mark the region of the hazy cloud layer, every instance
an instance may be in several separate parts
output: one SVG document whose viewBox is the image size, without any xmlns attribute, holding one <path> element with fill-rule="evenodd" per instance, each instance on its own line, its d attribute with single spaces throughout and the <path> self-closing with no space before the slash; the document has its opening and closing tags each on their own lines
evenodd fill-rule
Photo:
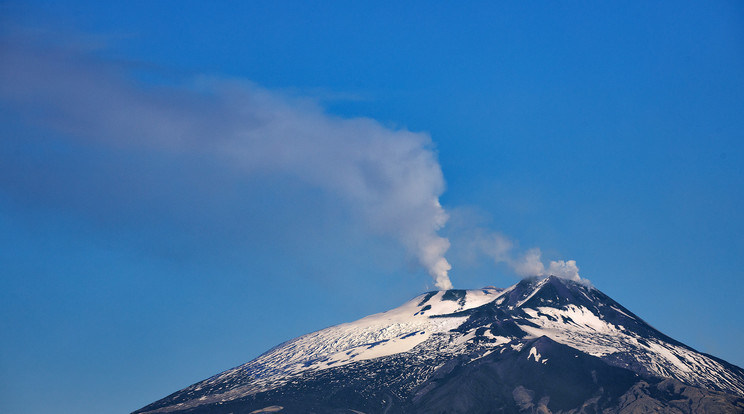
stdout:
<svg viewBox="0 0 744 414">
<path fill-rule="evenodd" d="M 210 158 L 247 177 L 257 174 L 274 174 L 291 177 L 339 197 L 352 208 L 373 232 L 396 238 L 429 272 L 440 289 L 452 288 L 447 274 L 451 266 L 444 257 L 450 242 L 436 233 L 449 218 L 437 200 L 444 190 L 444 179 L 428 134 L 388 128 L 373 120 L 364 118 L 344 119 L 327 114 L 315 102 L 281 95 L 240 80 L 203 78 L 172 86 L 150 83 L 130 65 L 101 58 L 89 51 L 46 43 L 40 44 L 21 37 L 2 36 L 0 48 L 0 99 L 29 122 L 43 125 L 85 142 L 133 151 L 194 155 Z"/>
</svg>

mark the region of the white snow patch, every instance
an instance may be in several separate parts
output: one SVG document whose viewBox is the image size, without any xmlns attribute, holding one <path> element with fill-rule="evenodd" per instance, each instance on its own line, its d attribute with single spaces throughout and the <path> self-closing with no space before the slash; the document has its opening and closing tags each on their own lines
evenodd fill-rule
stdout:
<svg viewBox="0 0 744 414">
<path fill-rule="evenodd" d="M 464 291 L 464 299 L 458 296 L 456 300 L 442 300 L 447 291 L 436 292 L 426 302 L 422 303 L 427 294 L 416 297 L 399 307 L 386 312 L 371 315 L 356 321 L 331 327 L 299 337 L 276 347 L 240 368 L 250 368 L 253 374 L 259 378 L 263 378 L 295 374 L 308 370 L 320 370 L 344 365 L 354 362 L 366 360 L 407 352 L 436 334 L 449 331 L 458 327 L 466 320 L 468 316 L 446 317 L 447 315 L 481 306 L 497 299 L 506 293 L 495 288 L 484 288 Z M 471 337 L 460 338 L 463 343 L 473 338 Z M 432 315 L 445 316 L 433 318 Z M 426 313 L 420 312 L 427 307 Z"/>
<path fill-rule="evenodd" d="M 503 336 L 499 336 L 493 335 L 488 329 L 484 334 L 483 336 L 493 341 L 491 342 L 494 346 L 501 345 L 507 343 L 511 341 L 511 339 Z"/>
<path fill-rule="evenodd" d="M 686 372 L 690 372 L 691 368 L 680 361 L 678 357 L 674 355 L 668 347 L 654 342 L 649 342 L 648 348 L 665 359 L 676 367 L 681 371 Z"/>
<path fill-rule="evenodd" d="M 642 338 L 621 326 L 616 326 L 603 320 L 586 308 L 570 305 L 562 309 L 547 307 L 540 307 L 536 309 L 525 308 L 521 309 L 532 317 L 529 321 L 540 327 L 520 324 L 520 328 L 528 333 L 528 338 L 535 338 L 545 336 L 555 341 L 572 347 L 594 356 L 603 357 L 612 354 L 621 353 L 636 360 L 647 367 L 659 377 L 674 377 L 689 383 L 704 386 L 714 385 L 744 393 L 744 388 L 739 380 L 730 376 L 729 371 L 712 359 L 687 348 L 655 339 Z M 575 323 L 564 323 L 562 317 L 570 318 Z"/>
<path fill-rule="evenodd" d="M 532 347 L 531 348 L 529 354 L 527 358 L 528 360 L 532 357 L 535 361 L 536 362 L 540 362 L 541 358 L 541 356 L 540 354 L 534 346 Z"/>
<path fill-rule="evenodd" d="M 251 412 L 250 414 L 268 413 L 277 412 L 283 410 L 283 406 L 270 406 L 262 409 L 256 410 Z"/>
<path fill-rule="evenodd" d="M 623 314 L 624 315 L 629 318 L 634 319 L 636 319 L 632 317 L 632 316 L 618 308 L 614 306 L 611 306 L 611 308 L 619 313 Z"/>
</svg>

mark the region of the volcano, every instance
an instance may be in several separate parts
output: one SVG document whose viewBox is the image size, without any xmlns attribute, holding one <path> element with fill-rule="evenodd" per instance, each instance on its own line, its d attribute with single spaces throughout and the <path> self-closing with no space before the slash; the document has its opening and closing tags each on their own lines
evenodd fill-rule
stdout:
<svg viewBox="0 0 744 414">
<path fill-rule="evenodd" d="M 551 276 L 525 279 L 506 289 L 490 287 L 473 290 L 452 290 L 427 292 L 392 310 L 314 332 L 280 344 L 251 361 L 180 390 L 135 412 L 140 413 L 240 414 L 277 412 L 284 413 L 627 413 L 656 412 L 681 413 L 744 413 L 744 370 L 715 357 L 697 351 L 661 333 L 608 296 L 588 284 Z"/>
</svg>

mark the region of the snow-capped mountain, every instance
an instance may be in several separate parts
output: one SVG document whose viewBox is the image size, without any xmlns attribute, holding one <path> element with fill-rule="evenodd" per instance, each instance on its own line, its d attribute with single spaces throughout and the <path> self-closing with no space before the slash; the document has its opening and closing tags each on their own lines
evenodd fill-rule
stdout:
<svg viewBox="0 0 744 414">
<path fill-rule="evenodd" d="M 206 413 L 321 412 L 345 413 L 408 412 L 476 413 L 505 412 L 744 412 L 744 370 L 719 359 L 699 352 L 664 335 L 600 291 L 586 284 L 553 277 L 526 279 L 507 289 L 450 290 L 425 293 L 392 310 L 314 332 L 280 344 L 252 361 L 192 385 L 136 412 L 141 413 Z"/>
</svg>

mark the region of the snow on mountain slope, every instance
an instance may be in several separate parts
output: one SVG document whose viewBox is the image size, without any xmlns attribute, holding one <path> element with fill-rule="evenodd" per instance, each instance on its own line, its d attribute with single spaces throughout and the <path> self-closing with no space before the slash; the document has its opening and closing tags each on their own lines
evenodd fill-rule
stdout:
<svg viewBox="0 0 744 414">
<path fill-rule="evenodd" d="M 457 313 L 481 306 L 498 298 L 504 290 L 494 288 L 485 288 L 476 290 L 454 290 L 431 292 L 418 296 L 399 307 L 389 311 L 368 316 L 357 321 L 334 326 L 293 339 L 273 348 L 252 361 L 235 369 L 231 372 L 250 371 L 258 378 L 272 378 L 276 376 L 294 375 L 309 370 L 320 370 L 356 362 L 409 351 L 438 333 L 447 332 L 458 327 L 466 320 L 468 316 L 453 316 Z"/>
<path fill-rule="evenodd" d="M 165 412 L 189 409 L 205 404 L 218 404 L 323 377 L 328 372 L 365 378 L 371 384 L 381 369 L 396 373 L 379 385 L 387 388 L 395 381 L 402 399 L 406 392 L 412 392 L 442 370 L 451 370 L 454 364 L 466 365 L 495 353 L 504 355 L 524 351 L 525 358 L 540 364 L 552 364 L 534 344 L 542 337 L 602 360 L 605 364 L 647 377 L 670 378 L 690 385 L 744 396 L 744 370 L 719 359 L 700 353 L 661 333 L 597 289 L 588 285 L 552 277 L 526 279 L 507 289 L 448 290 L 423 294 L 392 310 L 301 336 L 274 347 L 254 360 L 193 385 L 145 408 L 141 412 Z"/>
</svg>

